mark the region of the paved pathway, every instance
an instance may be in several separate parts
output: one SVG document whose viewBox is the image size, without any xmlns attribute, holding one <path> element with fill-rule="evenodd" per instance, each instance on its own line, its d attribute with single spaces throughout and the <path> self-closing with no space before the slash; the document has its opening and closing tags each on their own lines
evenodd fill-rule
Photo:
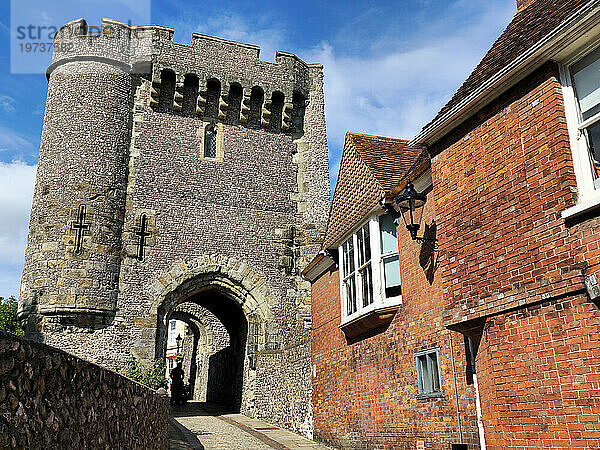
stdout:
<svg viewBox="0 0 600 450">
<path fill-rule="evenodd" d="M 328 447 L 263 421 L 249 418 L 240 414 L 227 414 L 212 405 L 198 402 L 192 402 L 182 407 L 176 407 L 171 412 L 171 421 L 169 431 L 170 448 L 176 450 L 201 449 L 237 449 L 241 450 L 282 449 L 319 449 L 324 450 Z"/>
</svg>

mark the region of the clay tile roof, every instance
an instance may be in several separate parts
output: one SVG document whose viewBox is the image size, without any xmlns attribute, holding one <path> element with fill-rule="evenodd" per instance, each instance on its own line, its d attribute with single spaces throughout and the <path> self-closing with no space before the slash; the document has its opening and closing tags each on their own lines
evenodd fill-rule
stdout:
<svg viewBox="0 0 600 450">
<path fill-rule="evenodd" d="M 385 195 L 391 193 L 419 163 L 427 154 L 421 148 L 408 146 L 408 140 L 404 140 L 351 133 L 347 133 L 336 186 L 334 194 L 323 248 L 329 248 L 374 209 Z"/>
<path fill-rule="evenodd" d="M 566 21 L 569 17 L 588 4 L 594 2 L 589 0 L 534 0 L 525 8 L 517 12 L 513 19 L 503 33 L 496 41 L 488 52 L 448 103 L 444 106 L 432 121 L 423 128 L 427 128 L 432 123 L 471 94 L 489 79 L 518 57 L 536 44 L 557 27 Z"/>
</svg>

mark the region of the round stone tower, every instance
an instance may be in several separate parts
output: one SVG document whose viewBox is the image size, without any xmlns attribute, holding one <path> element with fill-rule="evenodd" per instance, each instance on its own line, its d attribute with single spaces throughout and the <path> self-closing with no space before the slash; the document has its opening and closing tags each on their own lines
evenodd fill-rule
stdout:
<svg viewBox="0 0 600 450">
<path fill-rule="evenodd" d="M 56 35 L 53 62 L 47 72 L 49 85 L 21 292 L 20 315 L 26 319 L 26 329 L 30 335 L 54 326 L 105 323 L 115 314 L 118 289 L 122 232 L 127 181 L 127 152 L 130 138 L 132 77 L 128 59 L 130 37 L 117 23 L 103 22 L 102 34 L 87 36 L 87 23 L 82 19 L 67 23 Z"/>
</svg>

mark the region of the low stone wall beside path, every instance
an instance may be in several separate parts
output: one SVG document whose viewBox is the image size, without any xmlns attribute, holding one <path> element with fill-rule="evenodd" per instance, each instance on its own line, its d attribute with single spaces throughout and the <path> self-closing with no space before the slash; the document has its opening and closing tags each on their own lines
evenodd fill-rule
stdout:
<svg viewBox="0 0 600 450">
<path fill-rule="evenodd" d="M 0 448 L 90 448 L 167 449 L 169 404 L 167 397 L 113 372 L 49 346 L 31 341 L 0 331 Z"/>
</svg>

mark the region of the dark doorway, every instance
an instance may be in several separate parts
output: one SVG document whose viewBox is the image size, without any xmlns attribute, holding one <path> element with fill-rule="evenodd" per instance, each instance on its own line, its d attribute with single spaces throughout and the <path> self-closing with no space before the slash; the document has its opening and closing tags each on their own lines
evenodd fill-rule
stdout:
<svg viewBox="0 0 600 450">
<path fill-rule="evenodd" d="M 202 380 L 201 374 L 193 373 L 193 383 L 206 382 L 206 402 L 215 403 L 232 412 L 237 412 L 241 409 L 248 323 L 240 305 L 226 294 L 215 290 L 210 290 L 195 294 L 185 299 L 184 304 L 193 303 L 209 311 L 212 318 L 219 321 L 229 334 L 228 345 L 212 354 L 207 358 L 207 367 L 201 367 L 199 371 L 207 370 L 206 381 Z M 176 305 L 167 317 L 185 320 L 185 315 L 177 311 Z M 195 360 L 197 350 L 198 340 L 195 338 L 193 355 L 189 355 Z M 189 316 L 194 322 L 202 319 Z M 192 378 L 192 373 L 185 375 Z"/>
</svg>

